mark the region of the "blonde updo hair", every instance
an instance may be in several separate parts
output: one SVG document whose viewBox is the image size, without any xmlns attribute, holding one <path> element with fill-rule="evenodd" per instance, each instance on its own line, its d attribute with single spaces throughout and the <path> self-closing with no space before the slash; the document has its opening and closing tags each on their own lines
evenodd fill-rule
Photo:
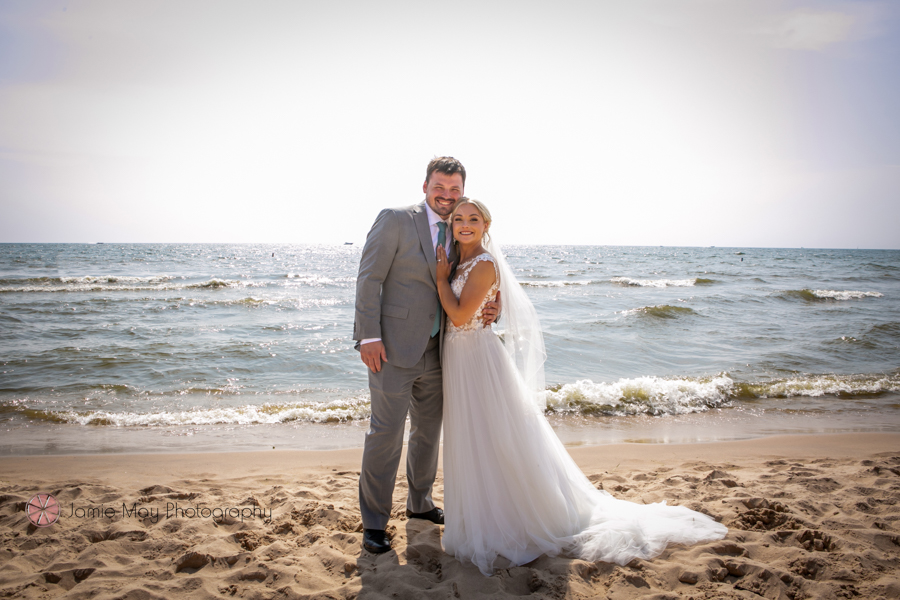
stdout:
<svg viewBox="0 0 900 600">
<path fill-rule="evenodd" d="M 449 221 L 452 225 L 453 219 L 461 207 L 467 204 L 474 206 L 482 216 L 485 226 L 484 241 L 488 241 L 490 238 L 488 231 L 492 222 L 492 218 L 489 210 L 480 200 L 467 198 L 466 196 L 460 198 L 460 199 L 454 208 L 449 218 Z M 455 239 L 454 239 L 454 244 L 459 242 Z"/>
</svg>

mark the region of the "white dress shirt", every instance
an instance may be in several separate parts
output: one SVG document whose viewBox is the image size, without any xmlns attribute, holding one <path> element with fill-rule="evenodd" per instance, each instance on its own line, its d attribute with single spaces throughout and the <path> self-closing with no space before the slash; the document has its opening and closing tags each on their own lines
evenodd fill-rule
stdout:
<svg viewBox="0 0 900 600">
<path fill-rule="evenodd" d="M 446 234 L 445 252 L 447 250 L 452 239 L 452 230 L 449 223 L 434 212 L 428 204 L 426 203 L 425 207 L 428 218 L 432 240 L 432 244 L 436 252 L 439 232 L 438 223 L 443 222 L 447 223 Z"/>
</svg>

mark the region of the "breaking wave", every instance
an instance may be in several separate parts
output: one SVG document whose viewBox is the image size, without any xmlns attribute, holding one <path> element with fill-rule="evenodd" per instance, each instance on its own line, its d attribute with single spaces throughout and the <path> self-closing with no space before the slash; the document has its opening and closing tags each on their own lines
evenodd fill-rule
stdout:
<svg viewBox="0 0 900 600">
<path fill-rule="evenodd" d="M 327 286 L 332 287 L 336 286 L 341 287 L 347 287 L 356 282 L 356 277 L 339 277 L 331 278 L 319 275 L 313 275 L 293 273 L 288 273 L 285 277 L 293 283 L 299 283 L 315 287 L 323 287 Z"/>
<path fill-rule="evenodd" d="M 546 393 L 547 411 L 551 413 L 622 416 L 645 414 L 652 415 L 681 414 L 705 411 L 728 403 L 732 399 L 731 392 L 735 384 L 728 376 L 722 375 L 711 378 L 683 378 L 669 379 L 650 376 L 630 379 L 622 379 L 613 383 L 595 383 L 590 380 L 582 380 L 550 390 Z"/>
<path fill-rule="evenodd" d="M 870 297 L 876 298 L 883 297 L 882 293 L 870 291 L 856 291 L 846 290 L 842 291 L 834 290 L 816 290 L 805 289 L 801 290 L 788 290 L 781 295 L 790 298 L 797 298 L 811 302 L 834 300 L 841 301 L 859 299 Z"/>
<path fill-rule="evenodd" d="M 742 383 L 737 386 L 739 398 L 765 398 L 818 397 L 827 395 L 844 396 L 874 395 L 890 392 L 900 392 L 900 374 L 889 375 L 807 375 L 759 383 Z"/>
<path fill-rule="evenodd" d="M 613 277 L 609 282 L 625 286 L 648 287 L 655 287 L 659 288 L 670 287 L 691 287 L 700 282 L 705 284 L 712 283 L 712 280 L 704 279 L 682 279 L 674 280 L 666 279 L 644 280 L 625 277 Z"/>
<path fill-rule="evenodd" d="M 184 287 L 190 289 L 194 288 L 207 289 L 211 289 L 226 287 L 241 287 L 242 282 L 231 280 L 224 280 L 214 278 L 204 282 L 185 285 Z"/>
<path fill-rule="evenodd" d="M 649 376 L 597 383 L 587 379 L 549 388 L 546 393 L 546 413 L 551 414 L 596 416 L 673 415 L 703 412 L 760 399 L 833 396 L 841 398 L 900 393 L 900 373 L 860 375 L 805 375 L 759 382 L 737 382 L 727 374 L 705 377 L 661 377 Z M 157 411 L 153 412 L 52 410 L 30 408 L 18 401 L 0 407 L 0 413 L 16 413 L 33 421 L 90 426 L 139 427 L 276 424 L 293 422 L 336 423 L 367 420 L 370 415 L 370 405 L 367 393 L 328 402 L 300 401 L 246 405 L 238 407 L 195 408 L 181 411 Z"/>
<path fill-rule="evenodd" d="M 614 277 L 608 280 L 592 280 L 570 281 L 557 280 L 545 281 L 524 280 L 520 282 L 522 286 L 531 287 L 548 288 L 572 286 L 582 286 L 611 283 L 617 285 L 629 287 L 652 287 L 656 288 L 673 287 L 692 287 L 696 285 L 711 285 L 717 282 L 712 279 L 705 278 L 683 279 L 678 280 L 668 279 L 644 280 L 625 277 Z"/>
<path fill-rule="evenodd" d="M 521 281 L 520 284 L 525 287 L 553 288 L 557 287 L 576 286 L 583 286 L 595 284 L 600 282 L 588 280 L 582 281 Z"/>
<path fill-rule="evenodd" d="M 122 284 L 151 283 L 158 283 L 168 281 L 172 279 L 170 276 L 162 275 L 143 277 L 111 276 L 56 277 L 18 278 L 0 278 L 0 285 L 14 285 L 29 284 L 33 285 L 48 284 L 68 284 L 91 283 L 118 283 Z"/>
<path fill-rule="evenodd" d="M 736 382 L 726 374 L 713 377 L 691 378 L 661 378 L 652 376 L 620 380 L 613 383 L 595 383 L 589 380 L 583 380 L 549 389 L 546 395 L 547 411 L 551 413 L 618 416 L 641 415 L 673 415 L 700 412 L 731 405 L 735 402 L 769 398 L 876 395 L 891 392 L 900 392 L 900 374 L 889 375 L 807 375 L 761 382 Z"/>
<path fill-rule="evenodd" d="M 253 287 L 258 287 L 266 284 L 226 279 L 212 278 L 206 281 L 193 283 L 173 283 L 174 278 L 169 276 L 157 276 L 147 277 L 86 276 L 78 277 L 41 278 L 24 279 L 0 279 L 0 293 L 57 292 L 79 292 L 150 291 L 171 291 L 193 289 L 207 289 Z"/>
<path fill-rule="evenodd" d="M 57 292 L 173 291 L 198 289 L 205 290 L 213 290 L 223 288 L 240 288 L 267 287 L 267 282 L 214 278 L 198 282 L 181 282 L 186 278 L 164 276 L 140 277 L 96 276 L 17 279 L 13 278 L 0 279 L 0 293 Z M 326 287 L 348 288 L 354 285 L 356 277 L 340 277 L 332 278 L 321 276 L 289 273 L 275 286 L 304 286 L 320 288 Z"/>
<path fill-rule="evenodd" d="M 657 318 L 671 319 L 680 316 L 695 314 L 697 312 L 688 307 L 665 305 L 659 305 L 655 306 L 646 306 L 621 312 L 624 315 L 636 315 Z"/>
<path fill-rule="evenodd" d="M 66 423 L 84 425 L 121 427 L 136 426 L 183 426 L 272 424 L 299 421 L 314 423 L 335 423 L 367 419 L 371 413 L 367 396 L 320 403 L 307 401 L 220 408 L 200 408 L 183 411 L 162 411 L 149 413 L 101 411 L 60 411 L 25 409 L 20 412 L 33 420 L 56 423 Z"/>
</svg>

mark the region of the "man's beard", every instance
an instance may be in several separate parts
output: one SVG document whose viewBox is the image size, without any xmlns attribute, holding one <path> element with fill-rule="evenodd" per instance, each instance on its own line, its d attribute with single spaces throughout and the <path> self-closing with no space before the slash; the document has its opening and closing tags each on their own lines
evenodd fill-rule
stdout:
<svg viewBox="0 0 900 600">
<path fill-rule="evenodd" d="M 452 212 L 455 206 L 456 202 L 451 199 L 439 197 L 434 198 L 435 204 L 434 212 L 440 216 L 444 217 L 449 216 Z M 446 208 L 437 203 L 440 201 L 445 201 L 449 200 L 454 203 L 450 207 Z"/>
</svg>

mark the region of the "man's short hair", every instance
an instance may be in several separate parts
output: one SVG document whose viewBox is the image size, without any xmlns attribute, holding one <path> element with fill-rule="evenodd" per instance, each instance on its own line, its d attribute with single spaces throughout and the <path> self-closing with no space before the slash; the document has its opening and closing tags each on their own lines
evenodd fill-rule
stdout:
<svg viewBox="0 0 900 600">
<path fill-rule="evenodd" d="M 432 173 L 436 171 L 442 173 L 449 175 L 460 173 L 464 186 L 466 178 L 466 171 L 462 163 L 453 157 L 445 156 L 441 157 L 436 157 L 429 162 L 426 173 L 426 182 L 428 182 Z"/>
</svg>

